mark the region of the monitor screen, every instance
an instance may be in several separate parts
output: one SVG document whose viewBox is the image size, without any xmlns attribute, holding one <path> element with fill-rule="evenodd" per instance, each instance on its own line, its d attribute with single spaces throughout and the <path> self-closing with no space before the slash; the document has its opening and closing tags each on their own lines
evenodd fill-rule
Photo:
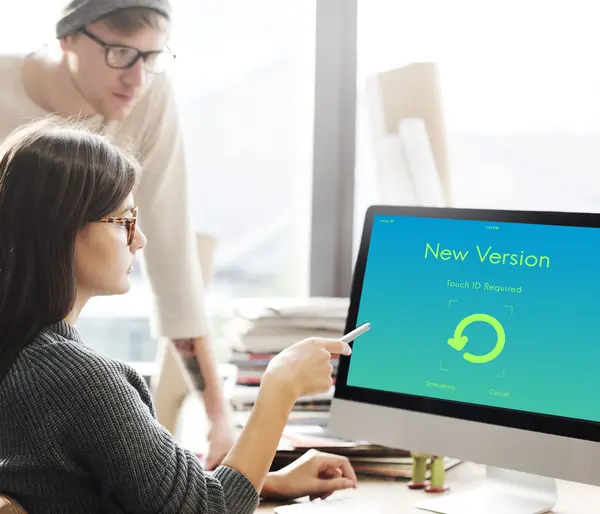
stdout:
<svg viewBox="0 0 600 514">
<path fill-rule="evenodd" d="M 600 374 L 600 229 L 589 227 L 380 214 L 375 214 L 371 221 L 368 249 L 360 279 L 362 289 L 356 313 L 356 325 L 369 321 L 373 328 L 353 342 L 353 353 L 344 372 L 346 386 L 391 393 L 595 422 L 600 422 L 600 403 L 594 400 Z"/>
</svg>

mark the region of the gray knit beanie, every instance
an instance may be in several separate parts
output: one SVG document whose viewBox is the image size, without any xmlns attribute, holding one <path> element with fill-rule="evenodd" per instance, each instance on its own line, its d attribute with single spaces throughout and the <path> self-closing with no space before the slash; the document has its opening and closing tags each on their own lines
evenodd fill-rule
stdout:
<svg viewBox="0 0 600 514">
<path fill-rule="evenodd" d="M 61 11 L 61 17 L 56 26 L 56 35 L 58 39 L 74 33 L 81 29 L 87 25 L 95 22 L 109 14 L 122 9 L 136 7 L 153 9 L 170 19 L 171 15 L 171 8 L 169 0 L 69 0 Z"/>
</svg>

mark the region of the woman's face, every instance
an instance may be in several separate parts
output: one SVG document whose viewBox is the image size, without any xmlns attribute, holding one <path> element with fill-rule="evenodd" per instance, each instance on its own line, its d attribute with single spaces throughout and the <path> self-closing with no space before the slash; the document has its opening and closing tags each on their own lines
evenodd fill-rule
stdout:
<svg viewBox="0 0 600 514">
<path fill-rule="evenodd" d="M 128 292 L 130 288 L 130 277 L 135 261 L 135 253 L 146 245 L 146 239 L 142 232 L 136 228 L 130 246 L 128 242 L 128 223 L 91 222 L 82 228 L 76 238 L 74 260 L 76 279 L 77 293 L 88 298 L 95 296 L 121 294 Z M 133 218 L 134 202 L 130 194 L 121 205 L 106 217 L 112 218 Z"/>
</svg>

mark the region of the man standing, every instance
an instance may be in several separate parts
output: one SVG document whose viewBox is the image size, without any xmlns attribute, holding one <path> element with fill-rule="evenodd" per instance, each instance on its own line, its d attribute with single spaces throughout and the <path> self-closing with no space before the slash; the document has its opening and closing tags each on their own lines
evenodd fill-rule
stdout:
<svg viewBox="0 0 600 514">
<path fill-rule="evenodd" d="M 197 389 L 202 391 L 211 427 L 206 467 L 212 469 L 219 464 L 232 445 L 230 418 L 208 338 L 208 324 L 204 310 L 203 287 L 195 238 L 188 210 L 187 174 L 180 123 L 171 85 L 164 72 L 176 58 L 167 45 L 170 29 L 171 9 L 168 0 L 72 0 L 67 3 L 56 26 L 59 47 L 54 52 L 50 47 L 26 56 L 0 56 L 0 140 L 22 124 L 51 113 L 78 118 L 90 128 L 103 131 L 116 143 L 132 151 L 139 158 L 143 169 L 135 196 L 139 210 L 139 224 L 149 238 L 144 254 L 144 265 L 153 293 L 154 315 L 152 319 L 153 336 L 173 340 Z"/>
</svg>

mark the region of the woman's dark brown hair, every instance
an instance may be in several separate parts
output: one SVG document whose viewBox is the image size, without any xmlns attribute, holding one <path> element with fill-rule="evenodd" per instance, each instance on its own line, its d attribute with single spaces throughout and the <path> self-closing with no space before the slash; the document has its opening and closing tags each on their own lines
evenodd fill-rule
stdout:
<svg viewBox="0 0 600 514">
<path fill-rule="evenodd" d="M 65 319 L 72 308 L 75 300 L 74 245 L 77 234 L 87 223 L 99 220 L 120 206 L 134 188 L 137 171 L 137 162 L 111 144 L 102 136 L 90 132 L 73 123 L 60 121 L 56 118 L 47 118 L 18 129 L 0 145 L 0 381 L 22 348 L 35 338 L 45 327 Z"/>
</svg>

